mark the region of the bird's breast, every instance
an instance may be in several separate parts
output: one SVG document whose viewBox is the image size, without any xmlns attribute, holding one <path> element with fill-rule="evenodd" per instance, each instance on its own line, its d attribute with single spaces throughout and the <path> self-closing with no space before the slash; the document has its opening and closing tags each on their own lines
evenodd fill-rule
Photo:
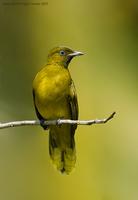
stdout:
<svg viewBox="0 0 138 200">
<path fill-rule="evenodd" d="M 69 93 L 71 82 L 71 78 L 69 73 L 67 69 L 63 70 L 55 71 L 55 73 L 51 73 L 48 71 L 44 74 L 38 74 L 35 81 L 37 83 L 34 83 L 35 88 L 35 102 L 38 109 L 41 115 L 45 117 L 44 115 L 46 115 L 46 118 L 50 118 L 61 117 L 67 116 L 68 114 L 67 96 Z"/>
<path fill-rule="evenodd" d="M 36 93 L 37 93 L 38 98 L 47 102 L 50 101 L 57 101 L 64 96 L 69 92 L 70 82 L 70 78 L 68 73 L 59 73 L 61 74 L 57 74 L 52 77 L 45 76 L 39 83 L 37 89 Z"/>
</svg>

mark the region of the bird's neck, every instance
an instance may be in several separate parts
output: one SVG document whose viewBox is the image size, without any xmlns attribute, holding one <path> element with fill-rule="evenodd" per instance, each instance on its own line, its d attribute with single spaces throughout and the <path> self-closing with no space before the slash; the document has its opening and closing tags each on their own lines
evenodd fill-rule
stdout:
<svg viewBox="0 0 138 200">
<path fill-rule="evenodd" d="M 58 60 L 54 60 L 49 58 L 48 60 L 48 64 L 51 65 L 57 65 L 61 67 L 63 67 L 67 69 L 69 64 L 71 60 L 65 61 Z"/>
</svg>

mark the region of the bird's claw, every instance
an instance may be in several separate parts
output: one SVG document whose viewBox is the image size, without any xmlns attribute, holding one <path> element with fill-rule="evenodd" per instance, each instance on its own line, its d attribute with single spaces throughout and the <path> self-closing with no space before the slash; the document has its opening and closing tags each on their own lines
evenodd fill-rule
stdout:
<svg viewBox="0 0 138 200">
<path fill-rule="evenodd" d="M 45 124 L 45 120 L 43 119 L 40 120 L 40 125 L 42 126 L 44 130 L 48 130 L 48 125 Z"/>
</svg>

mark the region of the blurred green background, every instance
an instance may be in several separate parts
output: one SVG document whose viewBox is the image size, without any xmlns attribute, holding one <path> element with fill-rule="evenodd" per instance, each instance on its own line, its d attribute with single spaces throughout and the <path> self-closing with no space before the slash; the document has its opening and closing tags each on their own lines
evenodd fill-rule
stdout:
<svg viewBox="0 0 138 200">
<path fill-rule="evenodd" d="M 90 126 L 79 126 L 76 132 L 77 161 L 75 171 L 68 176 L 62 175 L 54 169 L 49 158 L 48 151 L 48 134 L 39 127 L 27 127 L 11 128 L 0 131 L 0 200 L 42 200 L 46 199 L 67 200 L 73 199 L 78 200 L 138 200 L 138 80 L 138 2 L 134 0 L 119 1 L 121 0 L 75 0 L 61 0 L 57 1 L 53 0 L 48 1 L 48 5 L 3 5 L 4 0 L 0 3 L 0 114 L 0 121 L 7 121 L 29 119 L 36 119 L 32 98 L 32 81 L 36 73 L 46 62 L 48 51 L 52 48 L 59 45 L 65 45 L 86 53 L 85 56 L 74 59 L 70 65 L 70 70 L 76 86 L 78 96 L 80 112 L 80 119 L 89 119 L 102 118 L 107 116 L 113 111 L 117 112 L 115 118 L 107 124 Z M 43 1 L 38 0 L 26 1 L 21 2 L 35 2 L 40 3 Z"/>
</svg>

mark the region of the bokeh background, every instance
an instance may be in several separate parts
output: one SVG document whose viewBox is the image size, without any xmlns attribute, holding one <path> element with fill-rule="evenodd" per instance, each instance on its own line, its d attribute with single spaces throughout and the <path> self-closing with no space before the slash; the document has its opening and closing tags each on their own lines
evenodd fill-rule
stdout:
<svg viewBox="0 0 138 200">
<path fill-rule="evenodd" d="M 22 127 L 0 130 L 0 200 L 42 200 L 46 199 L 53 200 L 69 200 L 73 199 L 78 200 L 138 200 L 138 3 L 134 0 L 104 0 L 106 1 L 98 0 L 58 0 L 60 1 L 51 0 L 47 1 L 35 0 L 28 1 L 24 0 L 22 5 L 4 5 L 4 2 L 15 2 L 2 0 L 0 3 L 0 121 L 8 121 L 28 119 L 36 119 L 32 98 L 32 81 L 35 75 L 46 62 L 48 51 L 52 48 L 59 45 L 65 45 L 86 53 L 85 56 L 75 58 L 70 65 L 70 70 L 76 86 L 78 96 L 80 112 L 80 119 L 89 119 L 102 118 L 107 116 L 113 111 L 117 112 L 115 118 L 107 124 L 90 126 L 79 126 L 76 133 L 77 162 L 74 172 L 68 176 L 62 175 L 52 166 L 48 153 L 48 133 L 43 131 L 40 127 Z M 27 6 L 25 3 L 31 3 Z"/>
</svg>

